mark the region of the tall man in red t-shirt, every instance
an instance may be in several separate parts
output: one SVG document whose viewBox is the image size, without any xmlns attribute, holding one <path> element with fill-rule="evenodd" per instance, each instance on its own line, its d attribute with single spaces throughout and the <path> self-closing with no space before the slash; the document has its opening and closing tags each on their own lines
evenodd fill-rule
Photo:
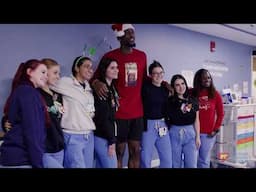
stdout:
<svg viewBox="0 0 256 192">
<path fill-rule="evenodd" d="M 116 112 L 117 132 L 117 144 L 116 149 L 119 169 L 123 166 L 123 158 L 127 142 L 129 154 L 128 165 L 129 168 L 139 168 L 140 164 L 140 145 L 143 129 L 143 110 L 141 92 L 143 82 L 147 77 L 147 62 L 146 55 L 144 52 L 134 48 L 136 46 L 135 41 L 135 30 L 132 24 L 115 24 L 111 26 L 117 37 L 117 39 L 120 43 L 120 47 L 105 54 L 103 57 L 109 57 L 117 61 L 119 70 L 118 78 L 115 83 L 119 96 L 119 101 L 120 105 L 118 111 Z M 106 88 L 103 83 L 96 79 L 98 71 L 97 69 L 94 76 L 95 81 L 92 81 L 92 86 L 98 94 L 102 96 Z"/>
</svg>

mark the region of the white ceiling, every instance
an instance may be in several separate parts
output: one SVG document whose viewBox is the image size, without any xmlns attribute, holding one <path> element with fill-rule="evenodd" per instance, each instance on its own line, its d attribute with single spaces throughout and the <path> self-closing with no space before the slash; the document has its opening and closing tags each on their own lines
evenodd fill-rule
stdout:
<svg viewBox="0 0 256 192">
<path fill-rule="evenodd" d="M 202 33 L 215 36 L 234 41 L 248 45 L 255 46 L 256 46 L 256 24 L 169 24 L 175 26 Z"/>
</svg>

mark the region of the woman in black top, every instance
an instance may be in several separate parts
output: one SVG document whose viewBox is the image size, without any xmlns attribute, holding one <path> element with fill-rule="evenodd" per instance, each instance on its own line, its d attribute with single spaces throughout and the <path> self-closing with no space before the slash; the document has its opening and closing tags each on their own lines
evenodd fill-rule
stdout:
<svg viewBox="0 0 256 192">
<path fill-rule="evenodd" d="M 151 168 L 151 163 L 153 156 L 154 146 L 156 147 L 158 154 L 160 162 L 159 168 L 172 168 L 172 153 L 170 140 L 169 136 L 169 132 L 167 126 L 165 122 L 165 118 L 167 113 L 167 104 L 169 92 L 165 85 L 163 83 L 164 71 L 162 66 L 159 62 L 155 61 L 149 66 L 149 75 L 152 79 L 149 81 L 145 81 L 142 88 L 142 95 L 144 112 L 145 126 L 144 124 L 145 129 L 142 136 L 141 149 L 141 168 Z"/>
<path fill-rule="evenodd" d="M 112 80 L 117 79 L 119 70 L 118 69 L 118 65 L 116 61 L 110 58 L 102 58 L 100 62 L 98 67 L 99 71 L 99 80 L 107 84 L 108 92 L 108 97 L 105 99 L 100 99 L 94 90 L 94 97 L 95 113 L 94 120 L 96 127 L 94 138 L 96 161 L 96 168 L 117 168 L 117 160 L 115 146 L 117 133 L 115 119 L 114 117 L 119 105 L 118 102 L 118 96 L 115 88 L 113 84 Z"/>
<path fill-rule="evenodd" d="M 197 168 L 197 159 L 198 149 L 200 146 L 200 136 L 199 113 L 199 109 L 197 100 L 189 96 L 187 83 L 184 77 L 179 74 L 177 74 L 172 77 L 171 81 L 171 85 L 174 90 L 174 95 L 168 99 L 168 113 L 170 128 L 170 135 L 172 150 L 173 168 L 179 168 L 183 167 L 184 162 L 184 168 Z"/>
<path fill-rule="evenodd" d="M 62 96 L 50 89 L 51 85 L 56 83 L 56 82 L 60 77 L 60 67 L 58 63 L 52 59 L 46 58 L 41 60 L 47 67 L 48 71 L 47 70 L 48 78 L 47 82 L 46 87 L 40 88 L 40 92 L 45 100 L 50 119 L 50 127 L 47 128 L 46 145 L 46 150 L 43 156 L 43 162 L 44 168 L 63 168 L 64 148 L 64 141 L 63 134 L 60 123 L 61 118 L 64 111 L 62 103 Z"/>
</svg>

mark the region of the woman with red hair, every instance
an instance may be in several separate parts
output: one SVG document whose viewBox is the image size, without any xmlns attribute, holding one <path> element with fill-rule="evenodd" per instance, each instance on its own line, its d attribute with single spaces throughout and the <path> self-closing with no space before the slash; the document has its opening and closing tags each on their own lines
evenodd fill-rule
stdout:
<svg viewBox="0 0 256 192">
<path fill-rule="evenodd" d="M 49 117 L 46 108 L 44 99 L 41 97 L 40 92 L 35 88 L 44 87 L 47 80 L 47 68 L 45 64 L 40 61 L 32 58 L 24 63 L 21 63 L 16 73 L 12 83 L 12 87 L 10 95 L 7 100 L 4 108 L 4 112 L 12 127 L 5 135 L 3 143 L 1 146 L 0 164 L 4 167 L 27 168 L 43 168 L 43 164 L 42 159 L 45 148 L 45 139 L 47 122 L 49 122 Z"/>
</svg>

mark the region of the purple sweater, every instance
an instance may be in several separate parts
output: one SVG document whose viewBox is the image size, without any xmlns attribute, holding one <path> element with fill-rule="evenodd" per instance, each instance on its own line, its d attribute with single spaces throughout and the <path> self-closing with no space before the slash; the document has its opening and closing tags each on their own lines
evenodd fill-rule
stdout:
<svg viewBox="0 0 256 192">
<path fill-rule="evenodd" d="M 11 99 L 8 114 L 8 118 L 13 128 L 5 135 L 3 145 L 2 143 L 1 150 L 0 163 L 5 166 L 32 165 L 33 168 L 43 168 L 42 157 L 45 149 L 45 142 L 46 132 L 45 121 L 44 108 L 42 100 L 39 91 L 30 84 L 26 83 L 19 86 L 14 92 Z"/>
</svg>

